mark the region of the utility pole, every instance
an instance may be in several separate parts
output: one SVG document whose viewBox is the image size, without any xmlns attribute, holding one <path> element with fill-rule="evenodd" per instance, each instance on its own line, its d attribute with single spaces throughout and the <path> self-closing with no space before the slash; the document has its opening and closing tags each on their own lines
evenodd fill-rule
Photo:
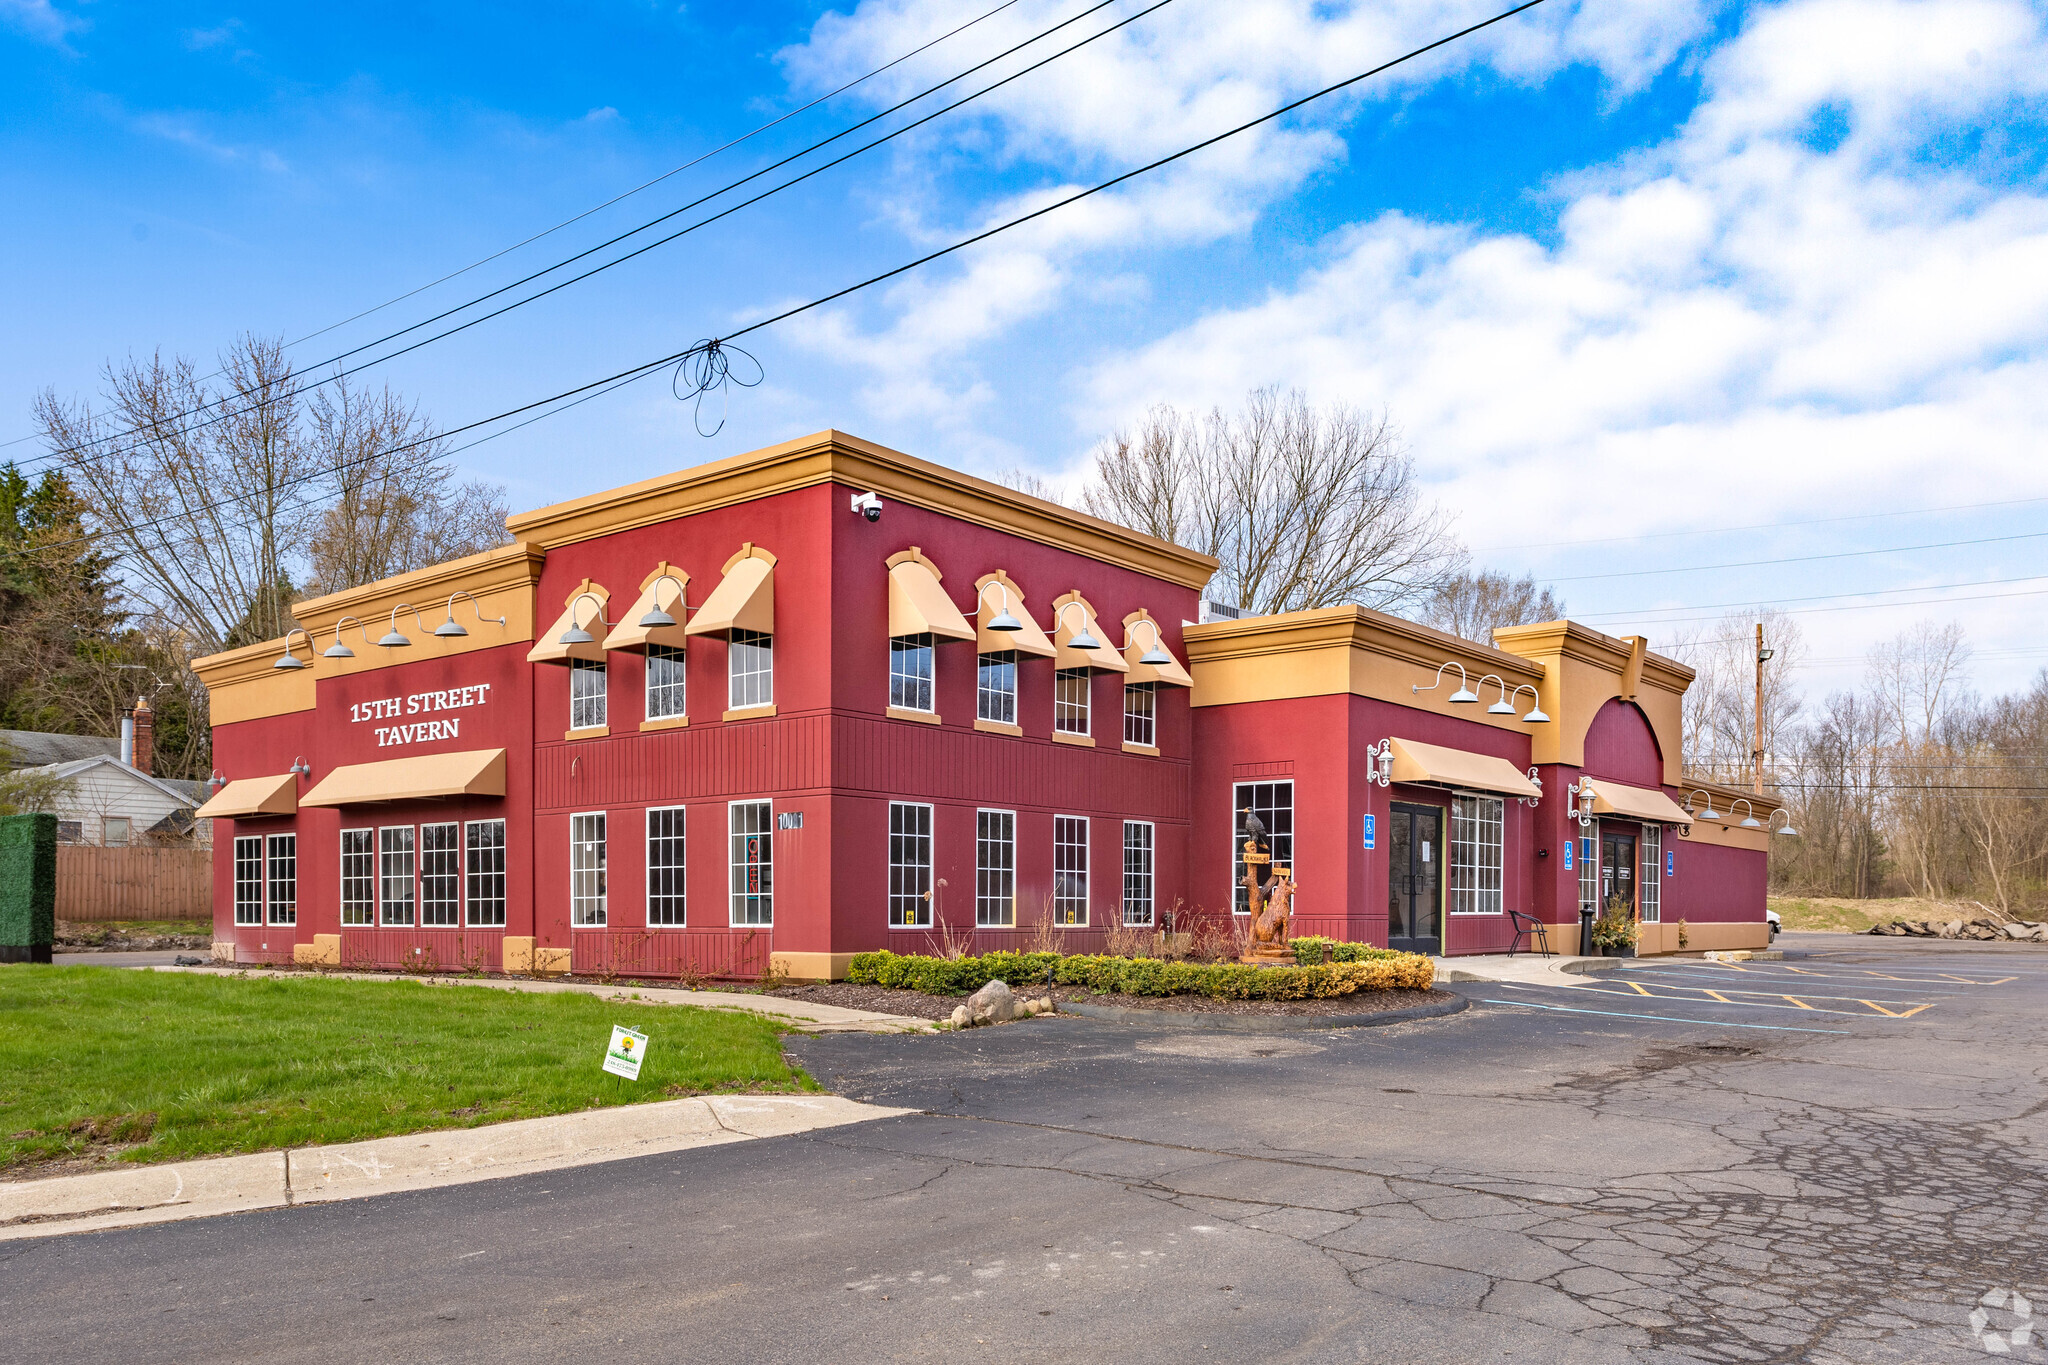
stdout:
<svg viewBox="0 0 2048 1365">
<path fill-rule="evenodd" d="M 1763 664 L 1771 659 L 1775 651 L 1764 647 L 1763 623 L 1759 621 L 1756 626 L 1755 673 L 1755 736 L 1753 752 L 1754 791 L 1757 796 L 1763 795 L 1764 787 L 1763 774 L 1764 752 Z"/>
</svg>

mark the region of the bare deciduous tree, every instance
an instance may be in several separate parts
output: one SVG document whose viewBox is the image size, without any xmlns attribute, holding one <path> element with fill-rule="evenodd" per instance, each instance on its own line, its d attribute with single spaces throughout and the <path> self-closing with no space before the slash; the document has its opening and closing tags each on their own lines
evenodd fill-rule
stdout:
<svg viewBox="0 0 2048 1365">
<path fill-rule="evenodd" d="M 1772 656 L 1763 673 L 1764 758 L 1766 786 L 1803 705 L 1796 678 L 1808 652 L 1797 621 L 1781 612 L 1767 608 L 1760 616 L 1730 613 L 1702 630 L 1678 636 L 1662 651 L 1694 668 L 1696 675 L 1684 698 L 1683 725 L 1686 773 L 1699 780 L 1746 784 L 1751 779 L 1756 729 L 1754 626 L 1761 619 Z"/>
<path fill-rule="evenodd" d="M 1469 640 L 1490 644 L 1494 628 L 1557 620 L 1565 615 L 1565 607 L 1548 586 L 1539 586 L 1532 575 L 1518 579 L 1497 570 L 1463 571 L 1441 583 L 1422 605 L 1417 617 L 1422 623 Z"/>
<path fill-rule="evenodd" d="M 1213 412 L 1200 418 L 1167 405 L 1154 406 L 1135 430 L 1116 432 L 1098 447 L 1081 506 L 1098 516 L 1212 555 L 1220 562 L 1210 593 L 1261 614 L 1349 603 L 1395 612 L 1423 602 L 1463 561 L 1444 512 L 1423 499 L 1412 468 L 1387 420 L 1348 407 L 1312 408 L 1301 393 L 1254 390 L 1237 413 Z"/>
</svg>

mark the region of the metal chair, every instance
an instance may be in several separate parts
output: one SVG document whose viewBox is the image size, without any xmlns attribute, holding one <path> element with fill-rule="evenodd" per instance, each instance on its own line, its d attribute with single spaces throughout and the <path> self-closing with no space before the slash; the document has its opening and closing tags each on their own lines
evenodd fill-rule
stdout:
<svg viewBox="0 0 2048 1365">
<path fill-rule="evenodd" d="M 1515 929 L 1515 933 L 1508 950 L 1508 955 L 1514 955 L 1525 939 L 1533 941 L 1545 957 L 1553 955 L 1549 944 L 1546 924 L 1531 915 L 1509 909 L 1507 913 Z"/>
</svg>

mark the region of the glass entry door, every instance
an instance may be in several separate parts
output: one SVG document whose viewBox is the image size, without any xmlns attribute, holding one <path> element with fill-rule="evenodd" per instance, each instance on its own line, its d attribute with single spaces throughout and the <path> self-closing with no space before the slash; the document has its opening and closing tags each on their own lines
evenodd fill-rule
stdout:
<svg viewBox="0 0 2048 1365">
<path fill-rule="evenodd" d="M 1602 853 L 1600 873 L 1601 901 L 1595 909 L 1597 914 L 1603 914 L 1618 897 L 1624 910 L 1634 910 L 1637 905 L 1635 879 L 1636 855 L 1636 837 L 1632 834 L 1603 832 L 1601 839 Z"/>
<path fill-rule="evenodd" d="M 1442 811 L 1436 807 L 1393 803 L 1389 818 L 1390 834 L 1389 891 L 1388 895 L 1389 947 L 1435 955 L 1441 952 L 1442 898 Z"/>
</svg>

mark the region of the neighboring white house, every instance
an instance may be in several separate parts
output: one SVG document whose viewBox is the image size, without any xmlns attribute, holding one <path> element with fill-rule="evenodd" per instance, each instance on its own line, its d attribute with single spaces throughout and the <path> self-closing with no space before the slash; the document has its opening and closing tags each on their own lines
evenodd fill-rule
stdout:
<svg viewBox="0 0 2048 1365">
<path fill-rule="evenodd" d="M 142 842 L 143 835 L 210 842 L 210 821 L 193 822 L 192 811 L 205 800 L 204 784 L 156 778 L 109 754 L 98 755 L 18 770 L 23 775 L 48 775 L 69 783 L 52 808 L 58 819 L 58 842 L 113 846 Z"/>
</svg>

